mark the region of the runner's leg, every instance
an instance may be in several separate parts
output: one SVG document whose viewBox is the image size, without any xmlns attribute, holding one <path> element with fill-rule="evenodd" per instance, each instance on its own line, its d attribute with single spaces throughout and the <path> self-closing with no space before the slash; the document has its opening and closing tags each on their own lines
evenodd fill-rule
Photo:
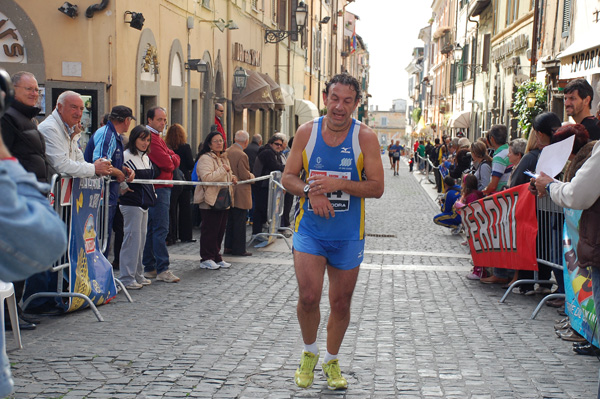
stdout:
<svg viewBox="0 0 600 399">
<path fill-rule="evenodd" d="M 320 319 L 320 310 L 319 306 L 322 293 L 326 260 L 323 256 L 319 256 L 301 252 L 294 250 L 294 260 L 295 270 L 299 288 L 299 297 L 297 307 L 297 315 L 301 330 L 304 343 L 308 345 L 315 343 Z"/>
<path fill-rule="evenodd" d="M 331 311 L 327 327 L 327 351 L 335 356 L 338 352 L 350 321 L 350 316 L 351 300 L 356 283 L 360 267 L 349 270 L 343 270 L 337 269 L 329 265 L 327 269 L 329 281 L 329 298 Z"/>
</svg>

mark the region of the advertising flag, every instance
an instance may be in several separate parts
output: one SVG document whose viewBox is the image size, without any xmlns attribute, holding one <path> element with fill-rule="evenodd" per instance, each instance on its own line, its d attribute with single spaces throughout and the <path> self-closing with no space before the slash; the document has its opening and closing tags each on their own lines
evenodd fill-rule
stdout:
<svg viewBox="0 0 600 399">
<path fill-rule="evenodd" d="M 536 251 L 537 220 L 536 213 L 536 198 L 528 190 L 528 183 L 502 191 L 469 204 L 459 210 L 464 228 L 467 234 L 474 266 L 483 267 L 493 267 L 523 270 L 537 270 Z"/>
</svg>

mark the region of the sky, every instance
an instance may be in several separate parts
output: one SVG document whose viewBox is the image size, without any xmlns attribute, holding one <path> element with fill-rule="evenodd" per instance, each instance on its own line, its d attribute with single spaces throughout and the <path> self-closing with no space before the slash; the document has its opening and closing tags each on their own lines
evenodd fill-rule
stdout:
<svg viewBox="0 0 600 399">
<path fill-rule="evenodd" d="M 369 105 L 379 106 L 379 110 L 389 110 L 392 106 L 392 99 L 408 99 L 408 75 L 405 69 L 412 59 L 412 51 L 414 47 L 423 47 L 423 42 L 418 39 L 419 30 L 427 26 L 432 14 L 431 8 L 432 0 L 356 0 L 345 9 L 360 17 L 356 24 L 356 33 L 361 36 L 370 54 L 370 67 L 369 92 L 372 96 L 369 101 Z"/>
</svg>

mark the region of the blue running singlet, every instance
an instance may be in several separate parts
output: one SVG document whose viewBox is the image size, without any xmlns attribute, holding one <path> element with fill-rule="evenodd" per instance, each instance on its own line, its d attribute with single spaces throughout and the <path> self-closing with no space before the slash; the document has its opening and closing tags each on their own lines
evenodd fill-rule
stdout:
<svg viewBox="0 0 600 399">
<path fill-rule="evenodd" d="M 363 181 L 363 156 L 359 143 L 359 134 L 361 123 L 353 118 L 349 132 L 343 142 L 335 147 L 328 146 L 324 141 L 322 135 L 322 126 L 323 116 L 314 120 L 311 135 L 302 154 L 303 160 L 303 172 L 306 182 L 310 176 L 321 175 L 357 181 Z M 314 214 L 309 199 L 301 196 L 295 216 L 295 231 L 303 233 L 320 240 L 364 240 L 364 227 L 365 205 L 365 199 L 353 196 L 341 191 L 328 193 L 327 196 L 335 211 L 335 217 L 327 219 Z"/>
</svg>

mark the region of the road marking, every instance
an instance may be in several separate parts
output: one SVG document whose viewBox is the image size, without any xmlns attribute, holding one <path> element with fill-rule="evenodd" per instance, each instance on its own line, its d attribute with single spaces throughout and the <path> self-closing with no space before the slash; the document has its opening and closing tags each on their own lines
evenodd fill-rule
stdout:
<svg viewBox="0 0 600 399">
<path fill-rule="evenodd" d="M 395 271 L 439 271 L 458 272 L 469 271 L 473 268 L 470 266 L 463 266 L 441 265 L 403 265 L 381 264 L 371 264 L 363 263 L 360 267 L 364 269 L 375 270 L 380 270 L 384 271 L 388 270 Z"/>
<path fill-rule="evenodd" d="M 410 251 L 391 251 L 385 250 L 381 251 L 373 250 L 365 250 L 365 254 L 390 255 L 418 256 L 444 258 L 472 259 L 469 254 L 443 253 L 422 252 Z"/>
<path fill-rule="evenodd" d="M 471 270 L 471 266 L 436 265 L 394 264 L 382 264 L 362 263 L 361 268 L 370 270 L 395 271 L 447 271 L 454 272 L 467 271 Z M 282 265 L 293 266 L 293 259 L 273 259 L 257 257 L 233 257 L 223 256 L 223 259 L 234 264 L 239 263 L 247 264 Z M 169 258 L 176 260 L 200 261 L 200 255 L 192 255 L 172 254 Z"/>
</svg>

